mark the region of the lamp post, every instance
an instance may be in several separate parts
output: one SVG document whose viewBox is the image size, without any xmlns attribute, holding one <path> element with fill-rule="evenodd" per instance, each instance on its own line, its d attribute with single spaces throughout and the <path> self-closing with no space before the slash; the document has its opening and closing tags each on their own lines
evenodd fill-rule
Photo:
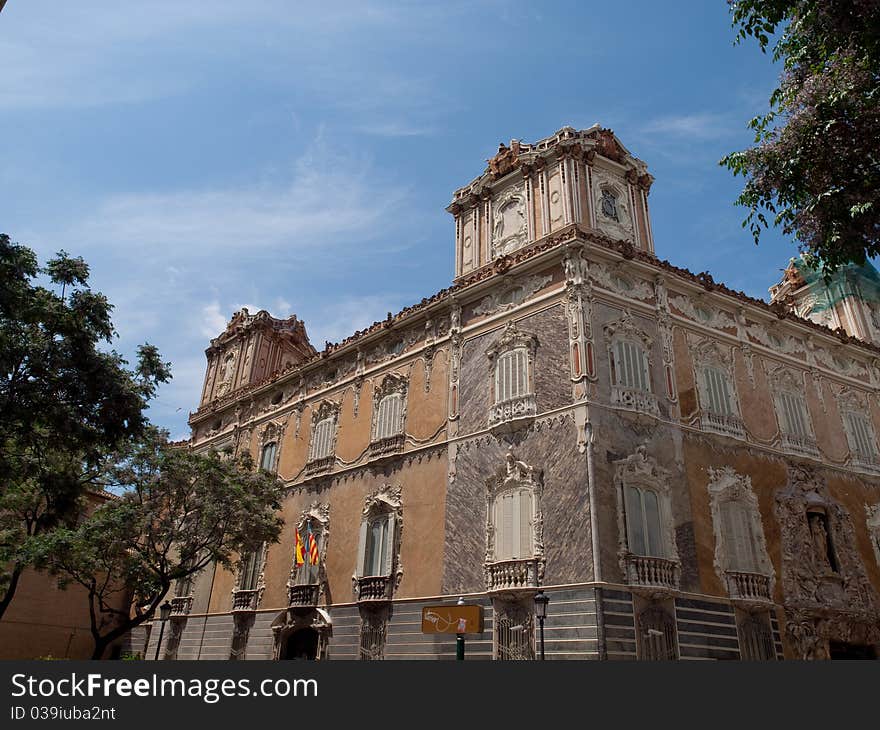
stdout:
<svg viewBox="0 0 880 730">
<path fill-rule="evenodd" d="M 544 594 L 543 590 L 539 590 L 534 598 L 535 608 L 535 613 L 539 623 L 540 649 L 540 660 L 545 660 L 544 632 L 544 622 L 546 615 L 547 605 L 550 599 Z"/>
<path fill-rule="evenodd" d="M 465 638 L 464 634 L 458 633 L 456 636 L 456 660 L 464 660 L 465 656 Z M 463 597 L 459 597 L 457 604 L 459 606 L 464 606 L 464 601 Z"/>
<path fill-rule="evenodd" d="M 167 599 L 160 607 L 160 633 L 158 638 L 154 660 L 159 660 L 159 651 L 161 646 L 164 630 L 165 623 L 170 617 L 172 610 L 172 605 Z"/>
</svg>

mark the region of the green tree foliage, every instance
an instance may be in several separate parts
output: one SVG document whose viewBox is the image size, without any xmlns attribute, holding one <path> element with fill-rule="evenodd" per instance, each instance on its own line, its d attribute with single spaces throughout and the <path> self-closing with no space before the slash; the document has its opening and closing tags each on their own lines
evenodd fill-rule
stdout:
<svg viewBox="0 0 880 730">
<path fill-rule="evenodd" d="M 27 562 L 29 539 L 77 518 L 84 492 L 92 486 L 106 452 L 143 435 L 148 425 L 144 412 L 159 383 L 170 380 L 170 372 L 153 345 L 140 346 L 137 363 L 132 370 L 120 355 L 106 347 L 116 335 L 111 320 L 112 307 L 104 296 L 89 289 L 87 263 L 62 251 L 42 269 L 33 251 L 0 233 L 0 619 L 10 603 Z"/>
<path fill-rule="evenodd" d="M 263 543 L 277 541 L 283 522 L 278 515 L 282 485 L 275 475 L 254 468 L 249 456 L 232 460 L 216 453 L 198 454 L 188 448 L 170 445 L 162 433 L 152 432 L 138 446 L 110 461 L 99 479 L 104 486 L 125 489 L 121 497 L 106 502 L 78 526 L 55 529 L 31 542 L 34 563 L 58 575 L 61 584 L 77 583 L 87 590 L 92 634 L 95 644 L 93 658 L 102 658 L 108 645 L 151 617 L 176 581 L 194 575 L 212 563 L 232 568 L 238 555 L 254 549 Z"/>
<path fill-rule="evenodd" d="M 880 254 L 880 4 L 875 0 L 729 0 L 733 26 L 738 29 L 737 42 L 753 37 L 764 52 L 771 47 L 773 59 L 784 63 L 779 86 L 771 95 L 769 112 L 750 121 L 756 135 L 754 147 L 726 156 L 720 163 L 747 180 L 737 203 L 750 209 L 744 225 L 749 227 L 757 244 L 762 230 L 772 223 L 796 238 L 809 263 L 828 274 L 846 262 L 862 265 L 867 258 Z"/>
</svg>

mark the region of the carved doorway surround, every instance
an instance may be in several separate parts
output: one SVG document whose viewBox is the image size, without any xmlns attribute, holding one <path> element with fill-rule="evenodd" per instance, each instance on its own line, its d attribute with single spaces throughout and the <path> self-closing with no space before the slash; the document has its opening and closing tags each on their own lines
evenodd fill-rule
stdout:
<svg viewBox="0 0 880 730">
<path fill-rule="evenodd" d="M 273 635 L 273 659 L 278 660 L 302 658 L 321 660 L 328 658 L 329 639 L 332 635 L 332 621 L 328 612 L 320 607 L 305 611 L 288 609 L 279 613 L 272 622 L 271 627 Z M 301 650 L 308 649 L 308 657 L 302 656 L 302 651 L 297 651 L 298 656 L 289 656 L 290 650 L 297 648 Z M 316 640 L 314 646 L 310 646 L 312 639 Z"/>
</svg>

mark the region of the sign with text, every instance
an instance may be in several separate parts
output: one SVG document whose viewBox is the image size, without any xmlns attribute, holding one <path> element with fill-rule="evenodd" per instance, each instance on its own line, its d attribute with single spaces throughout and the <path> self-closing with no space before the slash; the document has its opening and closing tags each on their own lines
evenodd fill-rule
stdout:
<svg viewBox="0 0 880 730">
<path fill-rule="evenodd" d="M 448 605 L 427 606 L 422 609 L 422 633 L 477 634 L 483 632 L 483 620 L 482 607 L 478 605 Z"/>
</svg>

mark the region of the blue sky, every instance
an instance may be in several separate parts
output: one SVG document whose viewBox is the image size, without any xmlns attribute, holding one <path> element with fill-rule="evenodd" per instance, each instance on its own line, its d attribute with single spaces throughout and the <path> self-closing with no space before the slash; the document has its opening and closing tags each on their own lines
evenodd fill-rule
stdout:
<svg viewBox="0 0 880 730">
<path fill-rule="evenodd" d="M 762 298 L 796 248 L 775 234 L 755 248 L 733 203 L 742 183 L 716 164 L 723 154 L 750 144 L 746 121 L 764 109 L 778 72 L 753 44 L 735 47 L 724 0 L 540 3 L 510 1 L 417 3 L 154 0 L 150 2 L 9 0 L 0 18 L 0 230 L 46 257 L 62 248 L 92 264 L 92 284 L 114 303 L 120 351 L 130 354 L 140 341 L 155 343 L 173 366 L 174 378 L 151 408 L 151 418 L 184 438 L 187 412 L 196 408 L 205 366 L 204 348 L 240 306 L 301 317 L 318 349 L 446 286 L 453 276 L 453 224 L 445 209 L 454 190 L 479 175 L 500 141 L 541 139 L 563 126 L 610 126 L 657 177 L 650 199 L 657 255 Z"/>
</svg>

